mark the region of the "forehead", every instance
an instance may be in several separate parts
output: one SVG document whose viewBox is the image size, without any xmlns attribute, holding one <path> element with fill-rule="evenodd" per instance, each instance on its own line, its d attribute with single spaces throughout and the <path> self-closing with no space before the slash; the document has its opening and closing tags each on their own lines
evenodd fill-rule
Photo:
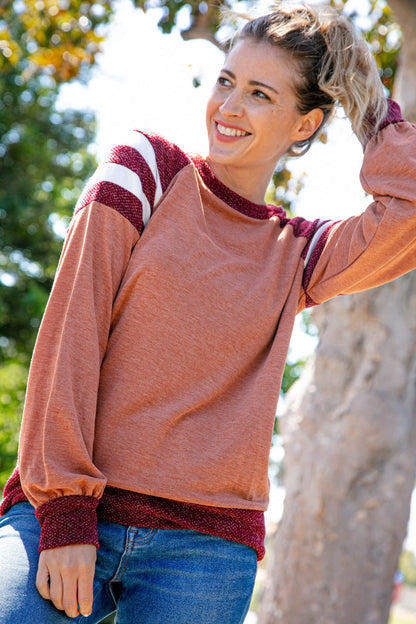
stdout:
<svg viewBox="0 0 416 624">
<path fill-rule="evenodd" d="M 297 69 L 293 60 L 287 51 L 279 47 L 266 42 L 259 42 L 253 39 L 247 38 L 238 41 L 228 54 L 224 63 L 224 69 L 228 69 L 238 76 L 245 77 L 250 80 L 256 80 L 268 83 L 276 89 L 277 86 L 295 88 L 295 82 L 297 73 Z"/>
</svg>

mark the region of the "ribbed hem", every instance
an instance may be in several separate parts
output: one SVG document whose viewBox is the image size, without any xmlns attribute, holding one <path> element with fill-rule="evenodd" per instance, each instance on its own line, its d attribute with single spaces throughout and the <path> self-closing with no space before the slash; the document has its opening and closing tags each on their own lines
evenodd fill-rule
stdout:
<svg viewBox="0 0 416 624">
<path fill-rule="evenodd" d="M 98 508 L 98 518 L 127 525 L 134 525 L 151 528 L 172 529 L 192 529 L 200 532 L 245 544 L 256 550 L 259 561 L 265 556 L 265 529 L 264 512 L 257 510 L 212 507 L 193 503 L 186 503 L 155 496 L 118 489 L 107 485 L 105 489 Z"/>
<path fill-rule="evenodd" d="M 263 559 L 265 552 L 265 531 L 264 512 L 255 510 L 211 507 L 190 503 L 180 502 L 106 486 L 102 497 L 99 502 L 91 497 L 69 496 L 53 499 L 40 506 L 36 512 L 42 527 L 42 538 L 40 550 L 81 543 L 92 543 L 98 546 L 95 512 L 95 508 L 98 519 L 128 525 L 167 529 L 191 529 L 248 545 L 256 550 L 258 560 Z M 28 500 L 22 489 L 17 468 L 6 484 L 3 503 L 0 508 L 0 515 L 4 515 L 14 504 Z"/>
<path fill-rule="evenodd" d="M 77 544 L 92 544 L 99 548 L 97 528 L 97 516 L 96 511 L 99 501 L 95 497 L 74 495 L 55 498 L 39 506 L 35 512 L 37 518 L 41 526 L 41 534 L 38 552 L 53 548 Z"/>
</svg>

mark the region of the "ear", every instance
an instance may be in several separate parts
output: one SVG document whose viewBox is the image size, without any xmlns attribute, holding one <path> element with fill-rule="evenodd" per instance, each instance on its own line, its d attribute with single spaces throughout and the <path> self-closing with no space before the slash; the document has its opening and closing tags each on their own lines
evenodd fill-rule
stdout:
<svg viewBox="0 0 416 624">
<path fill-rule="evenodd" d="M 305 140 L 312 136 L 320 126 L 323 120 L 323 111 L 317 107 L 305 115 L 303 115 L 300 121 L 297 129 L 297 133 L 298 137 L 295 141 Z"/>
</svg>

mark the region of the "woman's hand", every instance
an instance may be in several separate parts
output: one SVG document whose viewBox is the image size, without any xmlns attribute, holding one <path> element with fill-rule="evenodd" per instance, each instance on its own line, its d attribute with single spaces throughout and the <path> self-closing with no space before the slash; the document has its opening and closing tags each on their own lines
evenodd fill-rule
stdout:
<svg viewBox="0 0 416 624">
<path fill-rule="evenodd" d="M 73 618 L 80 614 L 87 616 L 91 614 L 93 602 L 93 584 L 96 556 L 96 546 L 88 544 L 72 545 L 41 551 L 40 555 L 36 580 L 36 587 L 43 598 L 51 600 L 55 607 L 66 612 L 68 616 Z"/>
</svg>

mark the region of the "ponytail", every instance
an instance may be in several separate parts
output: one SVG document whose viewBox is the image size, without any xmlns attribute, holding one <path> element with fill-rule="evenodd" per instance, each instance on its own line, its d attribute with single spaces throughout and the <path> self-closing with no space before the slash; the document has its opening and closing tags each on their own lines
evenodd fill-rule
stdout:
<svg viewBox="0 0 416 624">
<path fill-rule="evenodd" d="M 355 30 L 350 22 L 342 16 L 332 16 L 322 23 L 321 31 L 325 40 L 327 51 L 324 56 L 319 78 L 319 87 L 335 101 L 340 103 L 351 122 L 353 131 L 357 136 L 361 143 L 365 144 L 377 129 L 387 112 L 387 103 L 382 84 L 380 80 L 377 66 L 367 44 Z"/>
</svg>

